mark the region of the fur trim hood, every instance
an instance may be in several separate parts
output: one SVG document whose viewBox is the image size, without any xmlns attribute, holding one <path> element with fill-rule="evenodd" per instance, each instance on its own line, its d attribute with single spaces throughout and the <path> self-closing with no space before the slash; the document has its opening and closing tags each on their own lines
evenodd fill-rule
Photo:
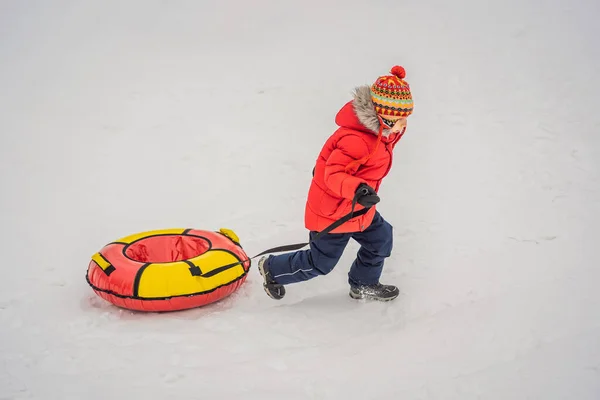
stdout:
<svg viewBox="0 0 600 400">
<path fill-rule="evenodd" d="M 360 123 L 370 131 L 376 135 L 378 135 L 381 128 L 381 123 L 376 113 L 374 104 L 371 97 L 371 90 L 369 86 L 360 86 L 355 89 L 353 105 L 354 111 Z M 383 136 L 386 137 L 390 135 L 391 131 L 390 129 L 384 126 L 383 132 Z"/>
</svg>

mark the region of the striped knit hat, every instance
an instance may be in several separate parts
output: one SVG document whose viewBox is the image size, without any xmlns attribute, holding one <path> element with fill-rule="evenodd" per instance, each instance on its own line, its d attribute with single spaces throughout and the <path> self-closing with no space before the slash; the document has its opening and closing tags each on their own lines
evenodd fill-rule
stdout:
<svg viewBox="0 0 600 400">
<path fill-rule="evenodd" d="M 371 87 L 371 96 L 378 116 L 382 118 L 386 124 L 392 123 L 402 117 L 407 117 L 413 113 L 413 101 L 409 84 L 404 79 L 406 75 L 405 69 L 400 66 L 394 66 L 391 70 L 391 75 L 383 76 L 379 77 Z"/>
</svg>

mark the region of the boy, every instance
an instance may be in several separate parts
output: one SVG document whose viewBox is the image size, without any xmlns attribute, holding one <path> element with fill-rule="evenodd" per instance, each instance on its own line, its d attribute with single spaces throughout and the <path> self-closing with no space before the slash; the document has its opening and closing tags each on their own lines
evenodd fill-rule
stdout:
<svg viewBox="0 0 600 400">
<path fill-rule="evenodd" d="M 387 301 L 395 299 L 399 294 L 398 287 L 379 283 L 384 261 L 391 253 L 393 242 L 393 227 L 384 220 L 374 206 L 380 201 L 377 193 L 383 179 L 388 173 L 392 164 L 393 149 L 406 130 L 406 120 L 413 110 L 413 102 L 409 85 L 404 79 L 406 75 L 404 68 L 395 65 L 390 75 L 379 77 L 371 87 L 365 86 L 356 89 L 353 100 L 344 105 L 334 120 L 339 127 L 328 139 L 322 149 L 316 163 L 305 209 L 305 227 L 310 230 L 310 249 L 286 254 L 260 258 L 258 265 L 259 271 L 264 278 L 264 291 L 274 299 L 281 299 L 285 294 L 284 285 L 304 281 L 331 272 L 339 260 L 351 237 L 362 245 L 348 273 L 351 298 Z M 346 215 L 351 218 L 323 235 L 316 236 Z"/>
</svg>

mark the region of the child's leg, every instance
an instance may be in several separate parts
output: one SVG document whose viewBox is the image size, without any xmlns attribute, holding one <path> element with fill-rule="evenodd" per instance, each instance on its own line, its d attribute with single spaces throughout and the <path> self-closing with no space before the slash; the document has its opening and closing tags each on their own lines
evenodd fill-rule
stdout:
<svg viewBox="0 0 600 400">
<path fill-rule="evenodd" d="M 383 219 L 379 212 L 376 212 L 372 224 L 363 232 L 354 233 L 352 237 L 361 245 L 356 258 L 349 272 L 349 283 L 352 285 L 369 285 L 378 283 L 381 275 L 385 258 L 390 257 L 393 244 L 393 229 L 391 225 Z"/>
<path fill-rule="evenodd" d="M 284 285 L 307 280 L 320 275 L 325 275 L 332 271 L 342 255 L 345 248 L 349 241 L 351 234 L 330 234 L 324 235 L 314 242 L 312 241 L 316 233 L 311 231 L 310 236 L 311 242 L 310 249 L 296 252 L 269 257 L 267 261 L 267 268 L 271 276 L 276 283 Z"/>
</svg>

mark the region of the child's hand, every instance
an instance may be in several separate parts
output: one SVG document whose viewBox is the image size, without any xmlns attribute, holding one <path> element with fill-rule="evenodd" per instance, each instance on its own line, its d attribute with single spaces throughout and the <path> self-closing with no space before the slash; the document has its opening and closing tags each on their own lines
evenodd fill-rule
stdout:
<svg viewBox="0 0 600 400">
<path fill-rule="evenodd" d="M 359 185 L 356 191 L 357 203 L 365 207 L 372 207 L 380 201 L 379 197 L 373 188 L 366 184 L 363 183 Z"/>
</svg>

